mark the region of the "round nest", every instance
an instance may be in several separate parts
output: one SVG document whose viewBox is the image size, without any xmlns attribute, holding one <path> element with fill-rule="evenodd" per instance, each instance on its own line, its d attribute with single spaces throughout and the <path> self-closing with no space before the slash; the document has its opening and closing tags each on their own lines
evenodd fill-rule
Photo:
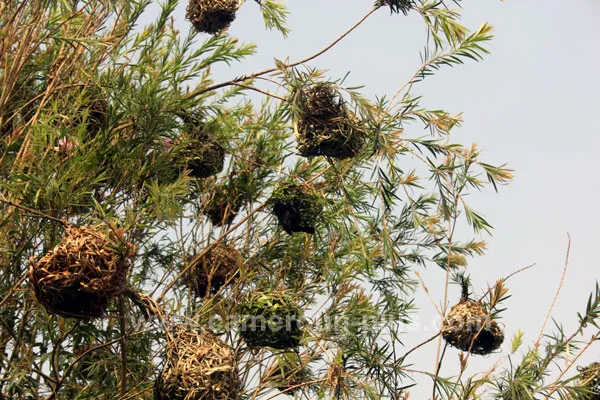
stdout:
<svg viewBox="0 0 600 400">
<path fill-rule="evenodd" d="M 241 194 L 236 188 L 228 185 L 215 186 L 212 196 L 203 203 L 203 212 L 215 226 L 230 225 L 236 217 L 244 202 L 243 196 Z"/>
<path fill-rule="evenodd" d="M 222 171 L 224 166 L 225 152 L 224 148 L 204 130 L 203 126 L 198 126 L 192 128 L 188 133 L 184 135 L 183 139 L 185 143 L 182 150 L 184 159 L 190 172 L 189 175 L 192 177 L 202 179 L 215 175 Z"/>
<path fill-rule="evenodd" d="M 274 191 L 269 201 L 273 212 L 278 219 L 280 226 L 289 234 L 296 232 L 314 233 L 316 222 L 322 211 L 324 206 L 324 202 L 317 192 L 306 186 L 301 186 L 293 184 L 285 184 Z"/>
<path fill-rule="evenodd" d="M 82 111 L 87 114 L 87 132 L 90 137 L 95 137 L 100 132 L 108 128 L 109 121 L 108 114 L 109 105 L 105 98 L 97 97 L 99 98 L 92 99 Z"/>
<path fill-rule="evenodd" d="M 282 292 L 267 293 L 256 291 L 247 294 L 242 300 L 238 310 L 241 318 L 240 329 L 240 334 L 249 348 L 255 348 L 270 347 L 276 349 L 282 349 L 295 348 L 299 346 L 302 338 L 302 311 L 289 294 Z"/>
<path fill-rule="evenodd" d="M 235 20 L 237 8 L 239 7 L 238 0 L 190 0 L 186 12 L 186 17 L 192 24 L 197 31 L 212 34 L 218 33 L 227 28 Z"/>
<path fill-rule="evenodd" d="M 211 333 L 203 329 L 196 331 L 180 329 L 176 334 L 174 341 L 170 343 L 167 352 L 164 366 L 154 385 L 154 400 L 237 400 L 240 389 L 240 382 L 234 350 Z"/>
<path fill-rule="evenodd" d="M 587 394 L 586 400 L 600 400 L 600 363 L 594 362 L 586 367 L 580 368 L 579 366 L 578 370 L 580 374 L 578 381 L 579 385 L 586 387 L 591 393 Z"/>
<path fill-rule="evenodd" d="M 311 380 L 312 373 L 310 369 L 307 365 L 309 361 L 307 357 L 301 357 L 294 353 L 284 353 L 284 354 L 276 356 L 276 360 L 273 365 L 267 369 L 263 377 L 263 381 L 267 383 L 271 387 L 273 387 L 286 394 L 293 395 L 297 390 L 302 388 Z"/>
<path fill-rule="evenodd" d="M 216 294 L 221 288 L 227 284 L 232 284 L 236 278 L 243 261 L 242 256 L 238 250 L 223 243 L 219 242 L 206 253 L 190 270 L 187 279 L 190 286 L 196 295 L 201 298 Z"/>
<path fill-rule="evenodd" d="M 123 292 L 127 285 L 126 281 L 130 258 L 134 251 L 134 246 L 123 241 L 123 233 L 110 230 L 103 225 L 87 227 L 68 227 L 67 232 L 58 245 L 33 264 L 29 271 L 29 278 L 38 301 L 50 313 L 68 317 L 84 319 L 99 317 L 103 315 L 110 300 Z"/>
<path fill-rule="evenodd" d="M 469 351 L 474 354 L 481 355 L 486 355 L 499 348 L 504 339 L 504 333 L 495 321 L 491 321 L 483 305 L 479 302 L 468 300 L 455 305 L 448 314 L 442 325 L 442 336 L 449 344 L 463 351 Z"/>
<path fill-rule="evenodd" d="M 348 110 L 340 93 L 331 86 L 326 84 L 320 84 L 308 89 L 301 89 L 298 93 L 299 116 L 298 121 L 294 126 L 297 140 L 297 148 L 301 155 L 307 157 L 323 155 L 338 159 L 344 159 L 356 156 L 363 149 L 365 142 L 365 132 L 360 126 L 360 122 L 353 112 Z"/>
</svg>

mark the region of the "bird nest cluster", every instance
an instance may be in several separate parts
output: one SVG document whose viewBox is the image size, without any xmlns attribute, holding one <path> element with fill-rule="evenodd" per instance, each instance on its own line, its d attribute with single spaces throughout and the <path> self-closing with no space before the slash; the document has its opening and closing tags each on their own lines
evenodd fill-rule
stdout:
<svg viewBox="0 0 600 400">
<path fill-rule="evenodd" d="M 134 252 L 134 246 L 123 239 L 123 232 L 112 230 L 104 225 L 84 227 L 69 226 L 65 235 L 57 246 L 34 263 L 29 271 L 29 278 L 38 301 L 50 313 L 68 317 L 84 319 L 99 317 L 103 315 L 110 300 L 123 293 L 127 286 L 127 274 L 129 267 L 129 260 Z"/>
<path fill-rule="evenodd" d="M 180 158 L 185 164 L 191 177 L 201 179 L 216 175 L 223 170 L 225 157 L 225 150 L 221 144 L 217 141 L 205 130 L 204 126 L 200 125 L 193 126 L 188 125 L 189 131 L 183 134 L 181 138 L 182 143 L 178 150 Z"/>
<path fill-rule="evenodd" d="M 236 186 L 234 181 L 232 184 L 223 184 L 215 186 L 211 196 L 207 198 L 202 207 L 202 211 L 215 226 L 230 225 L 238 214 L 244 203 L 244 197 L 241 191 Z"/>
<path fill-rule="evenodd" d="M 499 348 L 504 339 L 504 334 L 497 322 L 491 320 L 482 303 L 470 300 L 466 300 L 459 303 L 451 309 L 443 323 L 441 331 L 444 339 L 451 345 L 463 351 L 467 351 L 474 354 L 481 355 L 486 355 Z"/>
<path fill-rule="evenodd" d="M 240 335 L 245 341 L 249 348 L 259 348 L 268 347 L 276 349 L 283 349 L 296 348 L 300 345 L 303 333 L 302 326 L 302 312 L 299 306 L 287 292 L 268 292 L 255 291 L 247 294 L 240 303 L 238 310 L 240 317 Z"/>
<path fill-rule="evenodd" d="M 295 353 L 285 353 L 276 356 L 276 360 L 265 372 L 262 379 L 265 382 L 271 387 L 278 389 L 281 392 L 292 396 L 298 389 L 306 386 L 311 379 L 312 373 L 308 366 L 309 358 L 301 356 Z"/>
<path fill-rule="evenodd" d="M 578 383 L 582 386 L 586 387 L 590 391 L 584 399 L 591 400 L 600 400 L 600 363 L 594 362 L 587 366 L 588 367 L 578 368 L 580 373 Z"/>
<path fill-rule="evenodd" d="M 307 157 L 323 155 L 338 159 L 345 159 L 356 156 L 362 149 L 365 143 L 365 131 L 361 127 L 360 121 L 352 111 L 348 110 L 345 102 L 338 90 L 327 84 L 318 84 L 309 88 L 300 89 L 296 98 L 298 106 L 298 120 L 294 125 L 297 142 L 297 148 L 301 155 Z"/>
<path fill-rule="evenodd" d="M 324 202 L 321 196 L 313 189 L 307 185 L 302 186 L 291 183 L 287 183 L 282 185 L 274 191 L 269 201 L 273 213 L 278 219 L 280 226 L 289 234 L 296 232 L 314 233 L 315 229 L 316 223 L 323 210 Z"/>
<path fill-rule="evenodd" d="M 193 331 L 188 329 L 178 328 L 174 338 L 169 344 L 163 369 L 154 384 L 154 400 L 237 400 L 240 389 L 240 381 L 236 358 L 233 349 L 209 331 L 202 329 Z"/>
<path fill-rule="evenodd" d="M 197 31 L 212 34 L 216 34 L 229 27 L 236 17 L 236 12 L 239 8 L 239 4 L 238 0 L 190 0 L 186 12 L 186 17 L 192 24 Z"/>
<path fill-rule="evenodd" d="M 188 281 L 189 285 L 198 297 L 203 298 L 207 296 L 216 294 L 223 286 L 234 283 L 243 262 L 242 254 L 236 249 L 226 244 L 220 242 L 213 247 L 193 265 L 188 274 Z"/>
</svg>

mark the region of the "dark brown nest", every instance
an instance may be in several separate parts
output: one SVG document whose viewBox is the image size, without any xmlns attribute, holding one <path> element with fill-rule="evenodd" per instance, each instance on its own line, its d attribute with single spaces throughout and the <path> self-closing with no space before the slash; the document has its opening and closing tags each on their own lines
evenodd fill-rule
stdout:
<svg viewBox="0 0 600 400">
<path fill-rule="evenodd" d="M 586 367 L 580 368 L 578 367 L 580 374 L 578 381 L 578 384 L 587 388 L 590 392 L 584 398 L 587 400 L 600 400 L 600 363 L 594 362 Z"/>
<path fill-rule="evenodd" d="M 206 253 L 190 270 L 188 277 L 188 281 L 190 286 L 198 297 L 202 298 L 218 292 L 221 288 L 227 284 L 232 284 L 238 275 L 243 260 L 242 256 L 238 250 L 221 242 L 219 242 Z"/>
<path fill-rule="evenodd" d="M 192 24 L 197 31 L 212 34 L 218 33 L 227 28 L 235 19 L 238 6 L 238 0 L 190 0 L 186 12 L 186 17 Z"/>
<path fill-rule="evenodd" d="M 232 223 L 243 205 L 244 199 L 235 187 L 220 185 L 221 186 L 216 186 L 211 197 L 204 202 L 203 207 L 203 212 L 210 220 L 216 226 L 228 225 Z"/>
<path fill-rule="evenodd" d="M 187 167 L 190 171 L 189 176 L 201 179 L 215 175 L 222 171 L 224 166 L 225 152 L 224 148 L 206 132 L 202 126 L 193 127 L 183 138 L 186 142 L 183 151 L 183 155 L 187 164 Z"/>
<path fill-rule="evenodd" d="M 109 105 L 107 101 L 101 97 L 97 97 L 99 98 L 92 99 L 84 109 L 87 114 L 87 132 L 90 137 L 94 137 L 102 131 L 107 129 L 109 121 L 108 116 Z"/>
<path fill-rule="evenodd" d="M 444 339 L 451 345 L 463 351 L 468 351 L 471 353 L 479 355 L 486 355 L 499 348 L 504 339 L 504 333 L 495 320 L 491 321 L 482 303 L 475 301 L 468 300 L 459 303 L 452 308 L 443 323 L 441 332 Z"/>
<path fill-rule="evenodd" d="M 365 132 L 360 126 L 360 122 L 353 112 L 348 110 L 340 93 L 331 86 L 323 83 L 307 89 L 301 89 L 298 93 L 299 118 L 295 126 L 298 150 L 302 156 L 308 157 L 321 155 L 339 159 L 344 159 L 356 156 L 361 151 L 365 144 Z"/>
<path fill-rule="evenodd" d="M 227 345 L 214 335 L 206 330 L 193 331 L 180 329 L 177 333 L 175 339 L 169 345 L 164 366 L 154 385 L 154 400 L 237 400 L 240 389 L 240 382 L 236 359 L 232 348 Z"/>
<path fill-rule="evenodd" d="M 124 242 L 122 232 L 116 233 L 104 226 L 76 227 L 71 226 L 67 228 L 67 233 L 56 247 L 48 252 L 29 269 L 29 278 L 38 301 L 50 313 L 68 317 L 84 319 L 99 317 L 103 315 L 110 300 L 125 291 L 130 256 L 134 253 L 134 246 Z"/>
</svg>

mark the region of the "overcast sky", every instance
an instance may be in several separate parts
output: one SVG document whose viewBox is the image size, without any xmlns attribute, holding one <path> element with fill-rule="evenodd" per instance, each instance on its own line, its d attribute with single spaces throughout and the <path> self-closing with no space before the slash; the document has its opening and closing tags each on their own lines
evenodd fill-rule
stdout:
<svg viewBox="0 0 600 400">
<path fill-rule="evenodd" d="M 482 289 L 523 266 L 536 263 L 535 267 L 507 283 L 513 297 L 506 302 L 508 310 L 503 314 L 507 337 L 502 354 L 473 360 L 470 372 L 480 370 L 507 353 L 512 335 L 519 329 L 526 332 L 525 343 L 530 346 L 535 340 L 560 279 L 567 247 L 567 232 L 571 235 L 572 245 L 569 271 L 553 315 L 571 329 L 576 325 L 576 313 L 584 310 L 588 295 L 598 277 L 598 212 L 600 188 L 597 152 L 600 144 L 599 113 L 600 76 L 596 72 L 600 63 L 600 0 L 509 0 L 505 3 L 495 0 L 464 0 L 464 24 L 474 30 L 485 20 L 496 28 L 490 55 L 481 63 L 469 62 L 464 66 L 445 69 L 436 76 L 415 87 L 414 93 L 423 96 L 423 103 L 429 107 L 464 113 L 464 126 L 455 132 L 453 141 L 465 144 L 477 142 L 484 151 L 483 160 L 498 164 L 507 163 L 516 170 L 514 183 L 501 189 L 498 195 L 490 191 L 471 196 L 470 202 L 486 215 L 495 228 L 487 256 L 471 260 L 469 268 L 476 288 Z M 414 13 L 406 17 L 381 9 L 344 41 L 311 64 L 328 70 L 331 78 L 341 77 L 350 72 L 347 85 L 365 85 L 364 93 L 373 99 L 375 95 L 391 95 L 420 65 L 419 53 L 426 40 L 422 20 Z M 334 39 L 360 18 L 373 5 L 371 0 L 288 0 L 291 34 L 286 41 L 278 33 L 265 30 L 256 2 L 249 0 L 242 6 L 228 33 L 259 46 L 259 54 L 238 65 L 215 67 L 215 80 L 227 79 L 273 66 L 273 58 L 297 60 L 313 53 Z M 422 272 L 437 302 L 441 301 L 444 276 L 439 269 L 430 268 Z M 418 368 L 432 371 L 435 349 L 434 345 L 413 360 Z M 420 291 L 420 320 L 427 323 L 436 312 Z M 451 373 L 457 365 L 457 351 L 449 349 L 446 373 Z M 434 331 L 431 327 L 428 332 L 410 333 L 406 343 L 417 343 Z M 428 382 L 427 387 L 415 390 L 411 398 L 430 398 L 431 386 Z M 407 126 L 407 136 L 419 136 L 423 133 L 421 125 Z M 178 11 L 178 24 L 186 30 L 183 2 Z M 595 348 L 584 361 L 588 362 L 599 356 Z M 453 296 L 458 298 L 458 289 L 454 288 Z"/>
</svg>

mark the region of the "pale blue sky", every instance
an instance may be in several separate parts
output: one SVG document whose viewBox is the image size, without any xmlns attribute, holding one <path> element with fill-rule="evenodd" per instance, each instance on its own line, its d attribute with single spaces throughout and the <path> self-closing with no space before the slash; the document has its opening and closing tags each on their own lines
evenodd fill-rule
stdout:
<svg viewBox="0 0 600 400">
<path fill-rule="evenodd" d="M 476 287 L 481 288 L 525 265 L 536 263 L 536 267 L 509 281 L 508 286 L 514 296 L 505 303 L 509 309 L 504 314 L 507 338 L 504 348 L 508 349 L 511 336 L 520 328 L 526 332 L 525 343 L 529 345 L 535 340 L 559 281 L 564 262 L 568 231 L 572 238 L 570 269 L 553 315 L 569 328 L 574 326 L 577 311 L 583 311 L 588 295 L 600 274 L 597 258 L 600 188 L 597 151 L 600 143 L 600 129 L 597 121 L 600 89 L 600 77 L 596 72 L 600 63 L 600 1 L 596 0 L 520 0 L 464 0 L 464 24 L 475 30 L 484 20 L 496 27 L 496 36 L 490 47 L 492 53 L 481 63 L 469 62 L 461 67 L 444 69 L 438 75 L 415 87 L 414 93 L 422 95 L 426 106 L 464 113 L 465 125 L 454 133 L 454 141 L 465 144 L 475 141 L 484 151 L 484 159 L 492 163 L 507 163 L 516 170 L 514 183 L 501 189 L 499 195 L 488 192 L 471 196 L 470 202 L 485 214 L 496 228 L 486 256 L 472 260 L 469 267 Z M 425 34 L 422 22 L 417 15 L 390 15 L 387 9 L 382 9 L 339 45 L 310 64 L 329 70 L 329 77 L 341 77 L 349 71 L 348 85 L 365 85 L 364 93 L 372 98 L 376 95 L 390 95 L 407 80 L 420 64 L 419 53 L 424 44 Z M 294 0 L 286 2 L 291 12 L 289 23 L 292 32 L 286 41 L 276 32 L 265 31 L 256 2 L 249 0 L 242 7 L 229 32 L 242 40 L 258 43 L 259 54 L 240 64 L 215 68 L 215 80 L 227 79 L 271 67 L 275 58 L 296 60 L 312 54 L 335 38 L 361 17 L 373 5 L 371 0 Z M 441 301 L 444 275 L 438 269 L 430 268 L 422 273 L 437 301 Z M 432 369 L 434 348 L 428 348 L 414 360 L 419 368 Z M 420 320 L 427 321 L 434 315 L 433 307 L 419 291 Z M 480 370 L 498 359 L 498 355 L 474 360 L 471 371 Z M 457 363 L 457 351 L 448 349 L 448 374 Z M 429 398 L 431 386 L 428 382 L 426 390 L 416 390 L 412 398 Z M 407 126 L 407 136 L 421 135 L 421 126 Z M 187 29 L 182 2 L 178 13 L 181 29 Z M 416 343 L 427 335 L 411 333 L 408 343 Z M 599 355 L 596 347 L 585 360 L 589 362 Z"/>
</svg>

